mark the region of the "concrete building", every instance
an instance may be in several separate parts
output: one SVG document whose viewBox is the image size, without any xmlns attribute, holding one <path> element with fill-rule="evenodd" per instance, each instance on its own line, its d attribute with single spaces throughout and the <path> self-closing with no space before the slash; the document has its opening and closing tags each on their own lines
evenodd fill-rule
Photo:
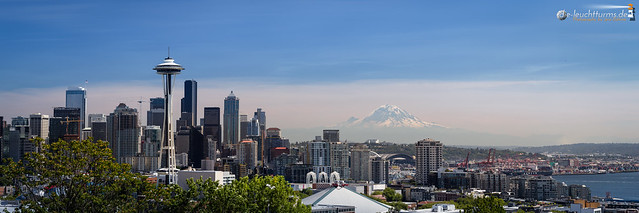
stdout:
<svg viewBox="0 0 639 213">
<path fill-rule="evenodd" d="M 416 173 L 415 175 L 417 183 L 421 185 L 426 185 L 428 182 L 428 173 L 432 171 L 437 171 L 441 166 L 443 161 L 442 158 L 442 151 L 443 145 L 440 141 L 436 141 L 431 139 L 425 139 L 417 142 L 416 145 Z"/>
<path fill-rule="evenodd" d="M 326 142 L 338 142 L 340 141 L 339 134 L 339 130 L 323 130 L 323 140 Z"/>
<path fill-rule="evenodd" d="M 378 156 L 374 156 L 376 157 L 371 157 L 370 162 L 371 160 L 371 180 L 375 183 L 389 183 L 389 174 L 390 164 L 389 160 L 383 158 Z"/>
<path fill-rule="evenodd" d="M 158 97 L 154 98 L 150 98 L 149 103 L 149 109 L 147 112 L 147 126 L 159 126 L 163 129 L 164 121 L 164 98 Z"/>
<path fill-rule="evenodd" d="M 347 142 L 329 142 L 329 150 L 330 164 L 332 171 L 339 172 L 341 179 L 350 179 L 350 164 L 349 160 L 350 154 Z"/>
<path fill-rule="evenodd" d="M 143 150 L 144 156 L 148 156 L 159 157 L 161 142 L 162 136 L 162 132 L 160 126 L 148 126 L 146 127 L 145 128 L 144 137 Z"/>
<path fill-rule="evenodd" d="M 16 161 L 22 160 L 26 153 L 35 151 L 33 144 L 29 140 L 29 134 L 30 136 L 29 128 L 28 119 L 20 116 L 12 118 L 11 126 L 9 129 L 8 141 L 9 147 L 9 157 Z"/>
<path fill-rule="evenodd" d="M 371 153 L 366 145 L 356 145 L 351 149 L 350 172 L 351 178 L 355 181 L 371 181 Z"/>
<path fill-rule="evenodd" d="M 332 172 L 331 167 L 330 161 L 329 144 L 328 142 L 324 142 L 320 140 L 316 140 L 307 143 L 308 147 L 307 149 L 310 153 L 310 164 L 313 165 L 313 171 L 317 174 L 324 172 L 328 173 Z"/>
<path fill-rule="evenodd" d="M 231 183 L 235 180 L 235 175 L 229 172 L 224 171 L 202 170 L 197 171 L 193 171 L 180 170 L 178 173 L 178 184 L 183 190 L 189 190 L 187 182 L 188 179 L 192 179 L 196 180 L 201 178 L 201 179 L 205 180 L 210 178 L 213 181 L 218 181 L 222 185 L 227 185 Z"/>
<path fill-rule="evenodd" d="M 50 128 L 49 141 L 56 141 L 59 139 L 63 139 L 67 140 L 74 139 L 79 139 L 81 132 L 82 128 L 80 128 L 81 124 L 82 123 L 77 121 L 81 119 L 81 108 L 59 107 L 54 107 L 54 113 L 53 118 L 50 118 Z"/>
<path fill-rule="evenodd" d="M 132 157 L 141 152 L 140 127 L 138 121 L 138 113 L 136 109 L 130 108 L 123 103 L 120 103 L 115 109 L 107 118 L 107 140 L 115 158 L 118 163 L 124 162 L 124 157 Z"/>
<path fill-rule="evenodd" d="M 204 117 L 202 125 L 202 132 L 203 136 L 207 139 L 207 145 L 211 140 L 211 144 L 206 148 L 205 153 L 215 153 L 216 149 L 220 149 L 222 146 L 222 139 L 221 137 L 222 133 L 222 129 L 220 123 L 220 107 L 204 107 Z M 210 156 L 212 155 L 207 155 L 211 160 L 215 159 Z M 211 146 L 212 150 L 209 148 Z"/>
<path fill-rule="evenodd" d="M 31 114 L 29 120 L 30 131 L 29 133 L 31 138 L 39 137 L 40 138 L 44 139 L 45 142 L 48 142 L 49 134 L 49 124 L 50 120 L 48 115 L 42 115 L 41 113 L 37 113 L 35 114 Z"/>
<path fill-rule="evenodd" d="M 237 155 L 239 164 L 244 164 L 247 168 L 252 170 L 253 169 L 258 166 L 257 165 L 257 143 L 249 139 L 244 139 L 246 140 L 242 140 L 238 147 Z"/>
</svg>

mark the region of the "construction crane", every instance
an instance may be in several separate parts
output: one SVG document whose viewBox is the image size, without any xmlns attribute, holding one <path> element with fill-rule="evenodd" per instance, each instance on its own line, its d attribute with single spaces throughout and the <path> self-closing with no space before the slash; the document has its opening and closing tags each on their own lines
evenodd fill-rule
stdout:
<svg viewBox="0 0 639 213">
<path fill-rule="evenodd" d="M 488 167 L 493 165 L 495 160 L 495 154 L 496 152 L 492 147 L 489 151 L 486 161 L 481 162 L 478 164 L 482 167 Z"/>
<path fill-rule="evenodd" d="M 469 167 L 469 160 L 470 150 L 467 154 L 466 158 L 464 159 L 466 160 L 458 164 L 459 169 L 460 168 L 464 168 L 468 169 Z"/>
<path fill-rule="evenodd" d="M 66 124 L 66 131 L 64 137 L 63 135 L 64 140 L 79 140 L 80 138 L 80 134 L 79 136 L 81 129 L 81 122 L 84 120 L 69 120 L 69 116 L 68 118 L 67 116 L 65 121 L 61 121 L 60 120 L 61 124 Z M 75 122 L 77 122 L 78 126 L 78 130 L 77 134 L 69 134 L 69 124 Z"/>
</svg>

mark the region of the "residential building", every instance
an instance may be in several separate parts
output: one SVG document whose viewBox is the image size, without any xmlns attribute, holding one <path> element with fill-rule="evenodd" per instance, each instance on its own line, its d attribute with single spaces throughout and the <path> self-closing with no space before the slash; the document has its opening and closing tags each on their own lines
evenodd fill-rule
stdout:
<svg viewBox="0 0 639 213">
<path fill-rule="evenodd" d="M 442 151 L 443 145 L 440 141 L 436 141 L 431 139 L 426 139 L 416 142 L 416 172 L 415 176 L 416 178 L 416 182 L 420 185 L 426 185 L 428 182 L 428 173 L 432 171 L 437 171 L 441 166 L 443 162 L 442 155 Z"/>
<path fill-rule="evenodd" d="M 332 171 L 339 172 L 341 179 L 350 179 L 350 164 L 349 160 L 350 154 L 348 148 L 348 144 L 345 142 L 329 142 L 329 150 L 330 164 Z"/>
<path fill-rule="evenodd" d="M 351 169 L 350 174 L 351 178 L 355 181 L 371 181 L 371 153 L 366 145 L 357 145 L 352 148 L 351 152 L 350 169 Z"/>
</svg>

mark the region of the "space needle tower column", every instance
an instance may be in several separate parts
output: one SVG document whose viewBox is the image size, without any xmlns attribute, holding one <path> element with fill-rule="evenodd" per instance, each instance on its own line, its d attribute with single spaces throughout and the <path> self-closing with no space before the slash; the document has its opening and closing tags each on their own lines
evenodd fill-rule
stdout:
<svg viewBox="0 0 639 213">
<path fill-rule="evenodd" d="M 166 173 L 164 179 L 164 184 L 177 184 L 177 172 L 174 140 L 172 118 L 172 102 L 171 95 L 175 79 L 175 75 L 180 74 L 184 68 L 180 65 L 174 62 L 174 58 L 166 57 L 163 62 L 152 69 L 157 71 L 157 74 L 162 75 L 164 90 L 164 116 L 161 146 L 161 150 L 159 164 L 160 171 L 166 169 Z"/>
</svg>

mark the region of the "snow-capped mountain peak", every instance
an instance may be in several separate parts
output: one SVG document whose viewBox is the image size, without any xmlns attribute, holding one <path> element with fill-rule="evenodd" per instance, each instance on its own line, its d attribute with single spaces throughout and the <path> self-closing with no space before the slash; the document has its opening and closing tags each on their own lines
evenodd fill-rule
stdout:
<svg viewBox="0 0 639 213">
<path fill-rule="evenodd" d="M 376 127 L 411 127 L 415 128 L 436 126 L 443 127 L 437 124 L 423 121 L 413 115 L 402 109 L 394 105 L 386 105 L 382 105 L 372 112 L 366 117 L 362 119 L 358 119 L 353 117 L 349 118 L 345 123 L 344 121 L 344 126 Z"/>
</svg>

